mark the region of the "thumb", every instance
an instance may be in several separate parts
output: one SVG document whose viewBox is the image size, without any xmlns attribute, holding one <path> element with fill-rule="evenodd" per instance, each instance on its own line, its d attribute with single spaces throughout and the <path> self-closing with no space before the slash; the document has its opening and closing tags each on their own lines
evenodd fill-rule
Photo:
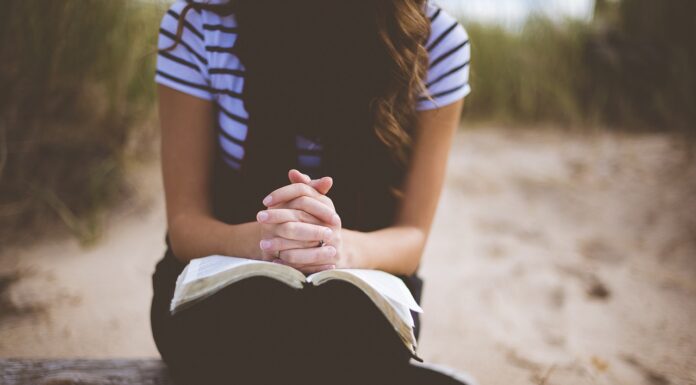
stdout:
<svg viewBox="0 0 696 385">
<path fill-rule="evenodd" d="M 333 179 L 330 177 L 322 177 L 322 178 L 310 181 L 310 186 L 311 186 L 317 190 L 320 194 L 325 195 L 326 195 L 333 185 Z"/>
<path fill-rule="evenodd" d="M 304 183 L 308 184 L 311 182 L 311 178 L 307 175 L 302 173 L 299 171 L 295 169 L 291 169 L 288 173 L 288 177 L 291 183 Z"/>
<path fill-rule="evenodd" d="M 288 177 L 291 183 L 305 183 L 309 185 L 323 195 L 327 194 L 331 188 L 333 184 L 333 179 L 330 177 L 324 177 L 319 179 L 313 180 L 307 175 L 302 173 L 295 169 L 291 169 L 288 174 Z"/>
</svg>

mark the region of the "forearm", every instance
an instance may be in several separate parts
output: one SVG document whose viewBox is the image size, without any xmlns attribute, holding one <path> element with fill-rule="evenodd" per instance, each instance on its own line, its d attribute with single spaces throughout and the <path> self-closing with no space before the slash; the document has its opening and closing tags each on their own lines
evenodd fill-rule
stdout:
<svg viewBox="0 0 696 385">
<path fill-rule="evenodd" d="M 403 196 L 394 225 L 377 231 L 367 233 L 345 230 L 344 246 L 349 264 L 358 268 L 371 268 L 397 274 L 412 274 L 417 270 L 438 204 L 445 176 L 447 159 L 455 132 L 461 115 L 462 101 L 460 100 L 441 108 L 419 112 L 416 133 L 413 143 L 412 156 L 403 187 Z"/>
<path fill-rule="evenodd" d="M 362 232 L 346 229 L 342 230 L 348 260 L 353 267 L 358 268 L 381 270 L 392 274 L 407 275 L 413 274 L 418 268 L 427 237 L 426 233 L 421 228 L 410 226 L 394 226 L 371 232 Z"/>
<path fill-rule="evenodd" d="M 174 253 L 179 260 L 186 262 L 192 259 L 209 255 L 224 255 L 255 259 L 259 259 L 261 255 L 259 247 L 260 233 L 258 222 L 252 222 L 230 225 L 208 216 L 200 215 L 182 215 L 169 221 L 169 235 Z"/>
</svg>

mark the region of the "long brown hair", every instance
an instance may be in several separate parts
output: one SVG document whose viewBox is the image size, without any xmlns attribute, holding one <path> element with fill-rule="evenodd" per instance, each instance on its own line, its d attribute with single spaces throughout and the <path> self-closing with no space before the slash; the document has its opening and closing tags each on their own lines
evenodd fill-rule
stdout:
<svg viewBox="0 0 696 385">
<path fill-rule="evenodd" d="M 388 224 L 393 215 L 410 155 L 415 123 L 417 97 L 425 93 L 424 81 L 429 57 L 424 46 L 430 32 L 430 24 L 425 12 L 425 0 L 231 0 L 221 4 L 189 2 L 181 12 L 177 35 L 179 40 L 184 29 L 183 21 L 189 11 L 211 11 L 223 16 L 234 15 L 240 31 L 233 49 L 245 67 L 244 93 L 245 105 L 250 116 L 250 127 L 243 169 L 248 184 L 258 184 L 262 191 L 269 192 L 268 175 L 275 174 L 274 184 L 280 184 L 282 176 L 278 164 L 286 166 L 297 159 L 294 149 L 296 133 L 321 140 L 324 150 L 322 156 L 323 170 L 337 181 L 333 191 L 337 208 L 351 206 L 350 212 L 340 213 L 344 223 L 357 228 L 378 228 Z"/>
</svg>

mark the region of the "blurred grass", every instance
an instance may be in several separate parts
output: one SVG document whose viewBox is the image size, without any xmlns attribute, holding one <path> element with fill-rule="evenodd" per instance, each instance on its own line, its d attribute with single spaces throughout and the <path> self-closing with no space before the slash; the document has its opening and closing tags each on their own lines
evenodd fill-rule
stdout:
<svg viewBox="0 0 696 385">
<path fill-rule="evenodd" d="M 519 33 L 487 25 L 465 23 L 472 42 L 472 65 L 471 80 L 473 92 L 466 102 L 464 118 L 470 121 L 491 121 L 529 125 L 542 123 L 583 127 L 604 126 L 636 131 L 664 131 L 685 133 L 694 138 L 696 131 L 696 2 L 689 0 L 624 0 L 617 2 L 599 1 L 593 22 L 567 21 L 559 24 L 540 17 L 531 18 Z"/>
<path fill-rule="evenodd" d="M 141 139 L 152 125 L 154 94 L 153 74 L 157 31 L 164 7 L 162 2 L 130 0 L 2 0 L 0 27 L 0 244 L 31 237 L 38 229 L 61 221 L 85 243 L 96 238 L 105 209 L 124 196 L 124 165 L 133 154 L 135 145 L 149 142 Z M 592 22 L 568 21 L 560 23 L 534 16 L 519 33 L 492 26 L 465 22 L 472 44 L 472 93 L 465 104 L 464 120 L 475 122 L 492 122 L 530 126 L 617 127 L 621 129 L 681 132 L 696 138 L 696 3 L 692 0 L 598 0 L 597 14 Z"/>
<path fill-rule="evenodd" d="M 133 131 L 141 129 L 153 112 L 154 89 L 152 85 L 157 29 L 162 10 L 161 5 L 129 1 L 77 0 L 3 0 L 0 15 L 0 224 L 0 243 L 4 244 L 22 234 L 22 230 L 33 229 L 60 219 L 83 241 L 88 242 L 97 236 L 101 211 L 123 192 L 124 162 L 131 143 Z"/>
<path fill-rule="evenodd" d="M 583 46 L 589 32 L 589 26 L 578 22 L 570 22 L 558 25 L 542 17 L 536 17 L 529 20 L 521 32 L 515 33 L 501 27 L 467 23 L 466 27 L 472 43 L 472 62 L 471 81 L 473 91 L 465 104 L 465 119 L 527 124 L 544 121 L 571 124 L 583 121 L 584 115 L 578 95 L 586 76 L 583 67 Z"/>
</svg>

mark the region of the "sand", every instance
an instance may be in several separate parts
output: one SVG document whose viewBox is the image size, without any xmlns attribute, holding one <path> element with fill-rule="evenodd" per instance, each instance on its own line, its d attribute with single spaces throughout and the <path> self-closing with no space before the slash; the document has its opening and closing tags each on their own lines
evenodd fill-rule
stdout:
<svg viewBox="0 0 696 385">
<path fill-rule="evenodd" d="M 446 184 L 421 268 L 424 279 L 424 326 L 419 350 L 424 359 L 470 373 L 482 384 L 696 384 L 696 156 L 686 156 L 678 139 L 660 135 L 630 135 L 601 132 L 579 134 L 548 130 L 520 130 L 481 128 L 459 132 L 450 159 Z M 134 171 L 132 184 L 138 193 L 113 215 L 99 244 L 86 248 L 73 239 L 39 240 L 34 244 L 5 251 L 0 260 L 0 357 L 148 357 L 158 355 L 149 331 L 150 275 L 163 250 L 164 211 L 157 163 L 152 162 Z"/>
</svg>

